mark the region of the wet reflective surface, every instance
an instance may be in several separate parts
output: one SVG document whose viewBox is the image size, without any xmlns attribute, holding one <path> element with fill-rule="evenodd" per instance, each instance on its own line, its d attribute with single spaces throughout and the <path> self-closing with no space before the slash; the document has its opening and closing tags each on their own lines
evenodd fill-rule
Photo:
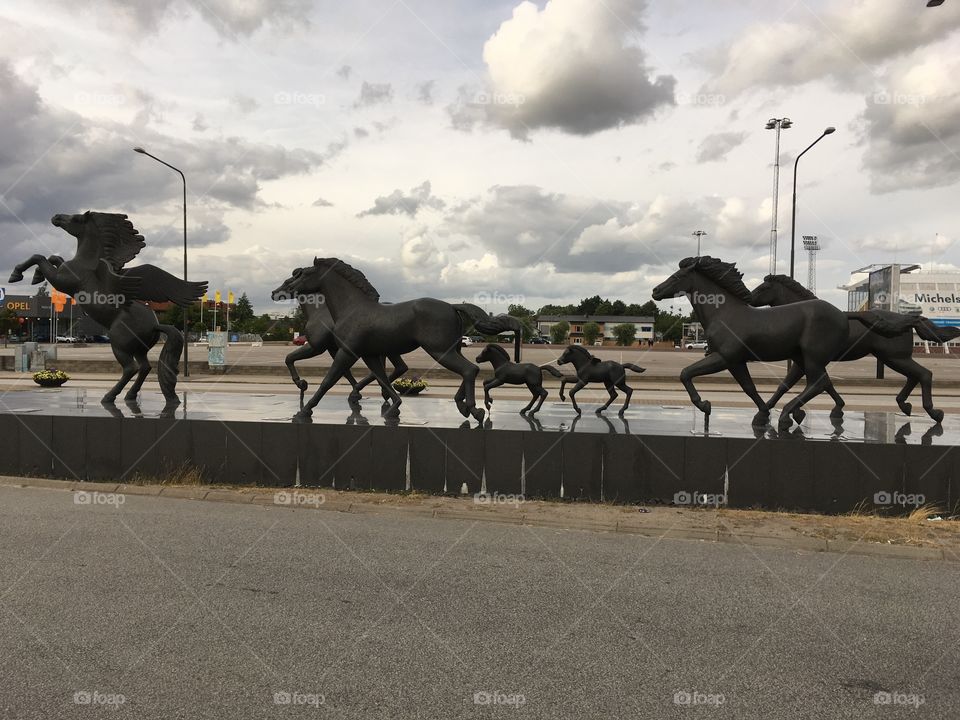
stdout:
<svg viewBox="0 0 960 720">
<path fill-rule="evenodd" d="M 569 403 L 547 402 L 533 419 L 517 414 L 526 402 L 496 400 L 484 427 L 500 430 L 688 436 L 693 435 L 720 437 L 919 444 L 945 446 L 960 444 L 960 419 L 948 416 L 939 427 L 924 415 L 911 418 L 897 413 L 847 411 L 841 421 L 831 419 L 827 410 L 809 410 L 803 424 L 781 434 L 775 430 L 779 412 L 771 413 L 772 426 L 752 428 L 753 409 L 714 407 L 707 431 L 702 414 L 691 406 L 633 405 L 622 418 L 610 411 L 601 417 L 594 414 L 594 406 L 583 406 L 583 415 L 578 418 Z M 183 392 L 181 405 L 166 406 L 161 394 L 142 395 L 142 402 L 101 405 L 98 398 L 80 387 L 9 392 L 0 399 L 0 413 L 140 418 L 156 417 L 288 423 L 299 409 L 298 397 L 290 394 Z M 478 426 L 459 415 L 452 399 L 417 397 L 404 399 L 399 422 L 381 418 L 379 397 L 366 398 L 357 409 L 350 407 L 345 396 L 330 396 L 315 409 L 312 419 L 313 424 L 326 424 L 452 428 Z"/>
</svg>

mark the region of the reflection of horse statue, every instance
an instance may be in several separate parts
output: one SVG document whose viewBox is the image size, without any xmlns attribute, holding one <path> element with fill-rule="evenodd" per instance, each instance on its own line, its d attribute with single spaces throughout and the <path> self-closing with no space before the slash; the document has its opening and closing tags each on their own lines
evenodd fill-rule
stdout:
<svg viewBox="0 0 960 720">
<path fill-rule="evenodd" d="M 708 416 L 711 410 L 710 402 L 702 399 L 691 381 L 696 377 L 729 370 L 742 389 L 756 404 L 758 411 L 753 421 L 754 425 L 766 425 L 769 419 L 769 410 L 757 391 L 747 367 L 749 361 L 777 361 L 790 359 L 799 364 L 807 379 L 805 389 L 786 405 L 780 417 L 779 428 L 785 429 L 790 426 L 792 413 L 831 385 L 825 368 L 847 342 L 850 326 L 846 315 L 830 303 L 817 299 L 771 308 L 754 308 L 750 304 L 751 297 L 736 266 L 708 256 L 682 259 L 677 271 L 652 291 L 653 300 L 660 300 L 685 294 L 692 304 L 694 313 L 706 331 L 710 354 L 682 370 L 680 378 L 695 406 Z"/>
<path fill-rule="evenodd" d="M 619 363 L 611 360 L 601 361 L 580 345 L 569 345 L 557 361 L 559 365 L 570 363 L 574 365 L 578 380 L 574 388 L 570 391 L 569 396 L 575 412 L 579 415 L 581 411 L 575 400 L 575 394 L 590 382 L 603 382 L 609 394 L 608 401 L 594 412 L 599 415 L 612 403 L 617 396 L 616 388 L 624 392 L 626 396 L 624 404 L 617 414 L 622 416 L 629 405 L 633 391 L 626 383 L 625 368 L 640 373 L 646 369 L 632 363 Z"/>
<path fill-rule="evenodd" d="M 321 295 L 298 295 L 290 290 L 291 283 L 303 272 L 305 268 L 296 268 L 288 279 L 272 293 L 272 300 L 277 301 L 297 299 L 306 319 L 305 326 L 306 344 L 294 350 L 286 356 L 285 362 L 294 383 L 301 391 L 301 408 L 308 383 L 300 377 L 295 367 L 297 361 L 315 357 L 328 351 L 335 360 L 338 349 L 334 328 L 334 321 Z M 359 384 L 348 369 L 344 375 L 353 388 L 350 398 L 351 404 L 361 400 L 360 390 L 376 378 L 371 374 Z M 400 356 L 390 357 L 394 369 L 389 378 L 391 382 L 405 373 L 408 368 Z M 385 400 L 389 398 L 388 392 L 381 390 Z"/>
<path fill-rule="evenodd" d="M 103 402 L 113 402 L 133 376 L 138 376 L 124 397 L 134 400 L 151 368 L 146 354 L 158 341 L 161 333 L 167 337 L 159 359 L 158 378 L 161 389 L 168 401 L 175 401 L 178 364 L 185 339 L 176 327 L 159 323 L 155 314 L 144 301 L 171 302 L 184 307 L 196 302 L 206 291 L 207 282 L 186 282 L 155 266 L 146 264 L 124 269 L 146 244 L 125 215 L 89 211 L 82 214 L 53 216 L 52 223 L 78 239 L 76 257 L 66 261 L 58 256 L 47 258 L 39 254 L 16 266 L 9 282 L 20 282 L 26 269 L 36 266 L 33 284 L 46 280 L 58 290 L 72 296 L 83 311 L 95 321 L 107 329 L 114 355 L 123 368 L 121 379 L 103 398 Z"/>
<path fill-rule="evenodd" d="M 872 354 L 891 369 L 907 377 L 907 381 L 895 399 L 905 415 L 910 415 L 913 406 L 906 400 L 919 382 L 922 392 L 923 406 L 932 419 L 941 423 L 944 413 L 932 405 L 932 372 L 913 359 L 913 330 L 923 339 L 938 343 L 946 342 L 960 336 L 960 328 L 950 327 L 939 328 L 923 316 L 902 314 L 879 310 L 856 313 L 849 313 L 849 335 L 847 343 L 840 350 L 834 361 L 853 361 Z M 751 306 L 777 306 L 815 299 L 815 295 L 795 280 L 785 275 L 769 275 L 751 294 Z M 767 404 L 768 409 L 773 408 L 779 400 L 801 377 L 803 369 L 794 365 Z M 830 415 L 835 416 L 842 414 L 843 400 L 834 395 L 836 406 Z M 902 329 L 892 337 L 881 334 L 877 329 L 882 326 L 893 330 Z"/>
<path fill-rule="evenodd" d="M 489 411 L 492 401 L 489 391 L 493 388 L 506 384 L 521 385 L 525 384 L 533 396 L 529 403 L 519 411 L 522 416 L 529 411 L 532 416 L 538 412 L 548 394 L 547 390 L 543 387 L 543 370 L 557 377 L 563 377 L 559 371 L 549 365 L 541 367 L 531 363 L 511 363 L 509 354 L 498 344 L 488 344 L 476 358 L 476 362 L 490 362 L 494 369 L 494 378 L 483 382 L 485 406 Z M 536 407 L 531 410 L 536 401 Z"/>
<path fill-rule="evenodd" d="M 422 348 L 441 366 L 461 376 L 463 380 L 455 396 L 456 405 L 463 416 L 471 416 L 482 424 L 485 411 L 476 407 L 474 384 L 479 368 L 461 355 L 461 340 L 465 331 L 472 327 L 484 335 L 510 331 L 515 333 L 515 357 L 519 360 L 521 324 L 516 318 L 508 316 L 489 317 L 481 308 L 470 304 L 450 304 L 430 297 L 388 305 L 379 303 L 379 294 L 361 272 L 336 258 L 316 258 L 312 267 L 302 268 L 300 273 L 289 280 L 288 291 L 297 294 L 320 293 L 334 320 L 334 330 L 339 350 L 326 376 L 314 395 L 297 416 L 298 420 L 308 418 L 323 395 L 361 358 L 389 395 L 393 404 L 384 414 L 395 415 L 402 401 L 387 377 L 383 357 L 392 358 Z"/>
</svg>

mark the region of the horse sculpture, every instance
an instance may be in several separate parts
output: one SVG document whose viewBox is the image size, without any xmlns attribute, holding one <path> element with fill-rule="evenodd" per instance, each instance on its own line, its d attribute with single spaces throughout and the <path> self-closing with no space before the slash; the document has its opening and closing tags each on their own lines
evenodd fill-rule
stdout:
<svg viewBox="0 0 960 720">
<path fill-rule="evenodd" d="M 298 295 L 290 290 L 291 283 L 303 272 L 304 268 L 296 268 L 291 276 L 279 287 L 272 292 L 272 300 L 279 301 L 296 299 L 306 319 L 305 326 L 306 344 L 294 350 L 286 356 L 285 362 L 293 382 L 300 390 L 301 407 L 309 384 L 301 378 L 295 367 L 297 361 L 312 358 L 327 352 L 335 359 L 338 349 L 333 319 L 321 295 Z M 362 400 L 360 391 L 376 378 L 371 374 L 358 384 L 348 369 L 344 375 L 353 388 L 349 398 L 352 405 Z M 395 368 L 389 377 L 390 383 L 409 369 L 401 358 L 396 356 L 389 359 Z M 385 401 L 389 399 L 389 394 L 382 388 L 382 394 Z"/>
<path fill-rule="evenodd" d="M 483 382 L 485 407 L 489 410 L 493 401 L 490 395 L 490 390 L 505 384 L 526 385 L 532 394 L 531 400 L 519 413 L 525 416 L 529 410 L 531 416 L 539 411 L 548 393 L 543 386 L 543 370 L 562 379 L 562 373 L 550 366 L 540 366 L 530 363 L 511 363 L 508 352 L 496 344 L 488 344 L 476 358 L 477 362 L 490 362 L 494 369 L 494 378 Z"/>
<path fill-rule="evenodd" d="M 611 360 L 603 361 L 591 355 L 589 351 L 578 345 L 569 345 L 557 361 L 559 365 L 572 363 L 576 369 L 577 381 L 569 396 L 575 412 L 580 416 L 581 410 L 574 399 L 576 394 L 590 382 L 603 382 L 609 394 L 607 402 L 595 411 L 598 416 L 608 408 L 617 396 L 616 387 L 627 395 L 624 404 L 618 412 L 621 417 L 628 408 L 633 391 L 626 383 L 625 368 L 642 374 L 646 369 L 631 363 L 619 363 Z"/>
<path fill-rule="evenodd" d="M 360 271 L 336 258 L 315 258 L 314 263 L 289 280 L 288 290 L 297 294 L 321 293 L 334 321 L 334 330 L 339 350 L 327 374 L 316 392 L 294 419 L 307 419 L 325 393 L 361 358 L 389 395 L 392 403 L 383 414 L 390 416 L 398 414 L 402 400 L 388 380 L 383 357 L 395 358 L 421 347 L 441 366 L 461 376 L 463 380 L 455 396 L 457 406 L 462 415 L 483 422 L 484 410 L 476 407 L 474 384 L 479 368 L 461 355 L 460 343 L 464 332 L 472 327 L 485 335 L 509 331 L 515 332 L 515 358 L 519 360 L 522 327 L 518 320 L 510 316 L 489 317 L 481 308 L 470 304 L 450 304 L 430 297 L 388 305 L 379 303 L 379 294 Z"/>
<path fill-rule="evenodd" d="M 911 415 L 912 405 L 906 400 L 918 383 L 921 387 L 923 407 L 935 422 L 941 422 L 945 414 L 934 406 L 932 400 L 932 372 L 913 359 L 913 330 L 924 340 L 941 343 L 960 337 L 960 327 L 938 327 L 923 316 L 902 314 L 879 310 L 849 313 L 849 338 L 834 361 L 852 361 L 871 355 L 908 379 L 896 398 L 897 404 L 906 415 Z M 785 275 L 769 275 L 751 294 L 750 304 L 754 306 L 776 306 L 816 299 L 815 295 L 795 280 Z M 767 404 L 768 409 L 773 408 L 779 400 L 799 379 L 803 368 L 794 365 Z M 885 336 L 874 329 L 881 326 L 903 330 L 891 337 Z M 835 395 L 836 406 L 831 413 L 832 418 L 842 415 L 843 400 Z"/>
<path fill-rule="evenodd" d="M 158 342 L 161 333 L 167 337 L 159 359 L 158 378 L 161 390 L 169 403 L 179 402 L 176 393 L 178 366 L 184 340 L 180 330 L 170 325 L 161 324 L 145 301 L 170 302 L 185 307 L 197 301 L 207 290 L 207 282 L 186 282 L 153 265 L 146 264 L 128 268 L 123 267 L 146 245 L 126 215 L 88 211 L 82 214 L 57 214 L 51 222 L 77 239 L 76 257 L 66 261 L 58 256 L 45 257 L 37 254 L 15 267 L 9 282 L 19 282 L 28 268 L 36 266 L 33 284 L 46 280 L 58 290 L 72 296 L 81 310 L 106 329 L 115 357 L 124 369 L 120 381 L 103 396 L 103 402 L 112 403 L 135 374 L 136 378 L 124 398 L 134 401 L 151 369 L 146 353 Z"/>
<path fill-rule="evenodd" d="M 735 265 L 708 256 L 686 258 L 679 263 L 679 270 L 653 290 L 652 296 L 655 301 L 686 294 L 693 307 L 693 312 L 705 329 L 711 353 L 682 370 L 680 378 L 694 405 L 709 418 L 712 406 L 700 396 L 692 382 L 695 377 L 729 370 L 742 389 L 756 404 L 758 410 L 752 424 L 764 426 L 769 422 L 769 409 L 758 393 L 747 367 L 749 361 L 777 361 L 790 359 L 798 363 L 807 380 L 805 389 L 785 406 L 778 423 L 779 429 L 785 431 L 791 424 L 791 416 L 799 422 L 803 415 L 793 416 L 793 412 L 831 385 L 826 368 L 849 340 L 849 322 L 846 315 L 832 304 L 816 299 L 772 308 L 755 308 L 750 305 L 751 295 Z"/>
</svg>

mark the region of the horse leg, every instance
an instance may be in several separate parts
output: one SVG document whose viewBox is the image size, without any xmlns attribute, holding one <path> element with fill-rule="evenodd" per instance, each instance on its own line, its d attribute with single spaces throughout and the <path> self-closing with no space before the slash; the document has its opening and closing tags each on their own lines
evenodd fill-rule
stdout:
<svg viewBox="0 0 960 720">
<path fill-rule="evenodd" d="M 694 406 L 701 410 L 708 418 L 712 408 L 710 402 L 702 399 L 693 383 L 693 379 L 700 376 L 712 374 L 728 369 L 727 361 L 719 353 L 712 353 L 682 370 L 680 374 L 680 378 Z"/>
<path fill-rule="evenodd" d="M 389 382 L 387 376 L 384 357 L 380 355 L 365 356 L 363 360 L 388 395 L 393 404 L 382 413 L 387 417 L 395 417 L 399 415 L 399 407 L 403 400 Z"/>
<path fill-rule="evenodd" d="M 407 372 L 409 368 L 403 360 L 401 355 L 391 355 L 387 356 L 391 363 L 393 369 L 387 378 L 388 384 L 392 387 L 393 382 L 399 378 Z M 385 388 L 381 389 L 385 404 L 388 400 L 389 396 Z"/>
<path fill-rule="evenodd" d="M 430 355 L 443 367 L 461 376 L 463 380 L 460 388 L 455 398 L 459 410 L 464 417 L 472 416 L 479 422 L 483 422 L 485 411 L 476 407 L 475 396 L 475 379 L 479 372 L 479 368 L 461 355 L 458 346 L 441 352 L 427 350 Z"/>
<path fill-rule="evenodd" d="M 119 394 L 137 371 L 138 367 L 133 355 L 114 346 L 113 350 L 115 357 L 122 367 L 123 371 L 120 379 L 114 387 L 102 398 L 102 402 L 109 403 L 113 403 Z"/>
<path fill-rule="evenodd" d="M 617 397 L 617 393 L 612 382 L 605 379 L 604 384 L 609 396 L 607 402 L 595 411 L 596 415 L 601 415 Z"/>
<path fill-rule="evenodd" d="M 13 271 L 10 276 L 9 282 L 13 283 L 22 281 L 24 277 L 24 271 L 36 265 L 39 271 L 45 266 L 52 272 L 57 269 L 50 264 L 46 257 L 40 254 L 34 254 L 25 261 L 15 266 Z M 48 273 L 44 271 L 44 277 L 49 280 Z M 51 272 L 49 274 L 54 274 Z"/>
<path fill-rule="evenodd" d="M 568 378 L 562 378 L 560 386 L 559 395 L 562 402 L 566 400 L 564 393 L 564 389 L 568 381 Z"/>
<path fill-rule="evenodd" d="M 152 368 L 145 352 L 142 352 L 133 354 L 138 364 L 138 373 L 133 383 L 125 396 L 125 400 L 130 401 L 135 401 L 145 380 Z"/>
<path fill-rule="evenodd" d="M 908 384 L 911 390 L 919 382 L 922 392 L 922 403 L 929 416 L 937 423 L 943 422 L 944 412 L 934 407 L 932 399 L 932 372 L 927 368 L 911 358 L 888 359 L 884 362 L 892 369 L 908 377 Z M 902 396 L 907 389 L 906 385 L 904 391 L 900 391 Z"/>
<path fill-rule="evenodd" d="M 615 386 L 622 391 L 626 396 L 624 404 L 618 412 L 619 417 L 623 417 L 627 409 L 628 409 L 633 391 L 633 389 L 628 386 L 624 376 Z"/>
<path fill-rule="evenodd" d="M 293 383 L 297 386 L 300 391 L 301 406 L 302 405 L 306 389 L 309 387 L 307 381 L 302 380 L 294 365 L 298 361 L 315 357 L 323 352 L 323 350 L 317 349 L 308 343 L 302 346 L 297 348 L 287 355 L 285 359 L 285 363 L 291 376 Z"/>
<path fill-rule="evenodd" d="M 802 361 L 794 360 L 791 364 L 787 374 L 781 382 L 773 395 L 763 408 L 767 411 L 767 416 L 769 416 L 769 411 L 774 408 L 781 398 L 785 394 L 797 383 L 804 374 L 804 369 Z M 766 425 L 766 420 L 762 424 Z M 733 374 L 732 368 L 730 373 Z"/>
<path fill-rule="evenodd" d="M 495 377 L 483 382 L 484 396 L 484 403 L 487 410 L 489 410 L 493 402 L 492 398 L 489 391 L 493 388 L 501 386 L 505 384 L 504 381 Z M 522 414 L 529 408 L 525 408 L 521 413 Z"/>
<path fill-rule="evenodd" d="M 754 401 L 758 409 L 757 414 L 753 417 L 752 425 L 760 427 L 765 426 L 769 420 L 769 410 L 767 405 L 759 394 L 756 388 L 753 380 L 745 363 L 744 363 L 729 366 L 729 371 L 747 396 Z"/>
<path fill-rule="evenodd" d="M 787 430 L 791 423 L 791 417 L 796 410 L 825 390 L 831 384 L 823 362 L 806 360 L 805 363 L 807 383 L 803 391 L 786 405 L 781 414 L 778 424 L 778 430 L 783 431 Z"/>
<path fill-rule="evenodd" d="M 341 349 L 335 356 L 332 364 L 323 380 L 314 395 L 300 411 L 296 414 L 295 418 L 304 419 L 310 417 L 313 409 L 319 402 L 325 394 L 352 366 L 357 360 L 356 356 Z"/>
<path fill-rule="evenodd" d="M 531 411 L 529 407 L 533 405 L 533 399 L 527 409 L 531 417 L 540 410 L 544 401 L 548 394 L 542 383 L 542 371 L 535 382 L 527 384 L 528 388 L 534 396 L 534 400 L 539 399 L 536 405 Z M 525 414 L 522 410 L 520 414 Z"/>
<path fill-rule="evenodd" d="M 582 380 L 578 379 L 573 389 L 569 392 L 569 397 L 573 407 L 578 417 L 582 412 L 580 408 L 577 404 L 575 398 L 575 394 L 588 384 L 587 382 Z"/>
</svg>

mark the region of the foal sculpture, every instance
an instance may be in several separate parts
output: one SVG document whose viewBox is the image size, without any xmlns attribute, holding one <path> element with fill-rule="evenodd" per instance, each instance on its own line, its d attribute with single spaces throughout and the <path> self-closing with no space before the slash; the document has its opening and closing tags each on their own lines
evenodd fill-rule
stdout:
<svg viewBox="0 0 960 720">
<path fill-rule="evenodd" d="M 485 407 L 489 410 L 493 401 L 490 395 L 490 390 L 505 384 L 526 385 L 532 395 L 531 401 L 518 413 L 525 415 L 529 412 L 531 416 L 539 411 L 548 393 L 543 386 L 543 370 L 556 377 L 563 378 L 562 374 L 550 365 L 540 366 L 530 363 L 511 363 L 509 354 L 500 345 L 488 344 L 476 358 L 477 362 L 490 362 L 494 369 L 494 377 L 483 383 Z"/>
<path fill-rule="evenodd" d="M 911 415 L 912 405 L 906 400 L 918 383 L 921 387 L 923 407 L 935 422 L 941 422 L 944 415 L 942 411 L 934 407 L 932 399 L 932 371 L 913 360 L 913 330 L 924 340 L 943 343 L 960 336 L 960 327 L 938 327 L 923 316 L 903 314 L 880 310 L 849 313 L 849 335 L 847 343 L 840 350 L 834 361 L 852 361 L 871 355 L 908 379 L 895 400 L 905 415 Z M 815 295 L 795 280 L 786 275 L 769 275 L 751 294 L 751 306 L 776 306 L 816 299 Z M 794 364 L 767 404 L 768 409 L 773 408 L 779 400 L 802 376 L 803 368 Z M 836 405 L 830 416 L 837 417 L 842 414 L 843 400 L 834 394 Z M 893 332 L 903 328 L 892 337 L 879 333 L 881 327 Z"/>
<path fill-rule="evenodd" d="M 73 297 L 81 310 L 106 329 L 114 355 L 124 369 L 120 381 L 103 396 L 103 402 L 112 403 L 135 374 L 136 379 L 124 397 L 134 401 L 151 369 L 146 353 L 158 342 L 161 333 L 167 337 L 159 359 L 158 378 L 161 390 L 169 403 L 177 403 L 176 386 L 179 361 L 185 339 L 176 327 L 159 323 L 154 312 L 146 305 L 145 301 L 172 302 L 181 306 L 192 305 L 206 292 L 207 282 L 186 282 L 153 265 L 147 264 L 126 268 L 126 264 L 135 258 L 146 243 L 125 215 L 89 211 L 82 214 L 57 214 L 51 222 L 77 239 L 76 257 L 66 261 L 55 255 L 48 258 L 38 254 L 17 265 L 10 277 L 10 282 L 19 282 L 28 268 L 37 266 L 32 282 L 36 284 L 45 280 L 56 289 Z"/>
<path fill-rule="evenodd" d="M 680 378 L 694 405 L 709 417 L 711 410 L 710 402 L 702 399 L 693 384 L 693 378 L 728 370 L 758 408 L 752 424 L 765 426 L 769 420 L 769 409 L 757 391 L 747 367 L 747 362 L 792 360 L 800 365 L 808 380 L 803 391 L 784 406 L 778 425 L 780 431 L 789 428 L 794 411 L 828 388 L 830 381 L 825 369 L 849 340 L 849 322 L 847 316 L 832 304 L 816 299 L 777 307 L 757 308 L 750 305 L 751 295 L 735 265 L 709 256 L 682 259 L 677 271 L 652 291 L 653 300 L 661 300 L 685 294 L 693 306 L 693 312 L 704 328 L 711 353 L 681 371 Z"/>
<path fill-rule="evenodd" d="M 569 345 L 557 361 L 559 365 L 570 363 L 574 365 L 577 377 L 577 383 L 569 394 L 570 400 L 577 415 L 582 414 L 574 395 L 591 382 L 603 382 L 609 394 L 607 402 L 595 411 L 598 416 L 608 408 L 617 396 L 616 388 L 622 390 L 626 396 L 624 404 L 618 412 L 621 417 L 628 408 L 633 391 L 626 383 L 626 369 L 639 373 L 644 373 L 646 369 L 632 363 L 620 363 L 611 360 L 603 361 L 593 356 L 584 347 L 577 345 Z"/>
<path fill-rule="evenodd" d="M 324 394 L 361 358 L 390 397 L 391 403 L 384 415 L 397 416 L 402 400 L 387 378 L 384 357 L 394 358 L 421 347 L 441 366 L 461 376 L 462 382 L 454 397 L 460 414 L 482 423 L 485 411 L 475 406 L 475 381 L 479 368 L 462 356 L 460 345 L 463 334 L 472 327 L 485 335 L 511 331 L 515 333 L 515 358 L 519 360 L 521 324 L 511 316 L 490 317 L 481 308 L 470 304 L 450 304 L 430 297 L 393 304 L 380 304 L 379 294 L 359 270 L 336 258 L 315 258 L 314 263 L 289 280 L 288 290 L 297 294 L 320 293 L 334 321 L 334 330 L 339 350 L 321 385 L 295 418 L 307 419 Z"/>
</svg>

